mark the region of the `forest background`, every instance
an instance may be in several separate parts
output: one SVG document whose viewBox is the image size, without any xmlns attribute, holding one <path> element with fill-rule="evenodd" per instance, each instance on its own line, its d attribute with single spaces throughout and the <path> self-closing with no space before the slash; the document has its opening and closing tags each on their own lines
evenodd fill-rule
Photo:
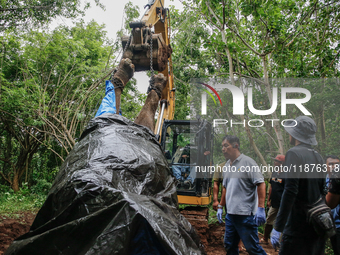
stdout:
<svg viewBox="0 0 340 255">
<path fill-rule="evenodd" d="M 87 123 L 94 116 L 104 94 L 104 83 L 120 59 L 121 43 L 108 38 L 104 26 L 93 21 L 87 23 L 80 21 L 71 26 L 61 25 L 50 31 L 46 29 L 53 18 L 59 16 L 74 18 L 85 13 L 78 0 L 27 1 L 11 0 L 1 2 L 0 13 L 0 189 L 0 202 L 8 201 L 14 193 L 20 195 L 20 199 L 25 200 L 27 196 L 37 194 L 46 195 L 62 163 L 79 138 Z M 253 0 L 200 0 L 186 1 L 182 0 L 183 8 L 180 12 L 169 2 L 171 25 L 171 41 L 176 93 L 176 104 L 175 119 L 197 118 L 192 113 L 193 106 L 190 102 L 190 81 L 195 78 L 224 79 L 238 87 L 240 78 L 250 78 L 257 82 L 259 90 L 254 91 L 256 109 L 269 109 L 271 105 L 273 81 L 277 79 L 285 80 L 285 86 L 297 87 L 301 84 L 311 92 L 313 100 L 304 105 L 310 111 L 318 127 L 316 149 L 324 156 L 328 154 L 340 155 L 339 123 L 340 89 L 339 85 L 340 33 L 340 1 L 322 1 L 276 0 L 271 1 Z M 251 128 L 239 126 L 222 130 L 215 135 L 214 164 L 222 162 L 220 137 L 226 133 L 240 136 L 242 152 L 264 165 L 272 163 L 272 158 L 289 150 L 288 137 L 281 125 L 272 126 L 270 121 L 262 128 Z M 132 80 L 123 92 L 122 105 L 123 116 L 133 120 L 141 108 L 146 96 L 137 90 L 136 81 Z M 242 116 L 232 114 L 232 94 L 224 93 L 222 97 L 226 110 L 208 113 L 210 118 L 232 119 L 239 122 L 254 118 L 248 111 Z M 128 22 L 140 18 L 141 12 L 130 1 L 125 4 L 124 28 L 117 32 L 118 37 L 129 33 Z M 271 116 L 259 116 L 263 119 L 281 119 L 279 107 Z M 35 197 L 29 202 L 32 206 L 41 205 L 44 197 Z M 302 113 L 297 109 L 292 109 L 286 118 L 295 118 Z M 101 5 L 100 0 L 91 3 Z M 209 99 L 208 104 L 213 105 L 213 101 Z"/>
</svg>

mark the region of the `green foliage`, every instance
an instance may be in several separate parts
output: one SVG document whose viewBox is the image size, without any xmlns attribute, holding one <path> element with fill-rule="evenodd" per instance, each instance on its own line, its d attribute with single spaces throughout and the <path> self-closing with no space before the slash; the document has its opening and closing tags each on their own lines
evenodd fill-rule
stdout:
<svg viewBox="0 0 340 255">
<path fill-rule="evenodd" d="M 213 208 L 213 204 L 211 202 L 208 206 L 208 224 L 219 224 L 219 222 L 217 218 L 217 210 L 216 212 Z M 223 210 L 223 217 L 222 215 L 223 222 L 225 217 L 226 212 L 224 211 Z"/>
<path fill-rule="evenodd" d="M 3 185 L 0 185 L 0 214 L 11 215 L 19 212 L 28 211 L 36 211 L 41 208 L 46 199 L 46 197 L 52 185 L 52 184 L 44 180 L 38 180 L 36 184 L 30 188 L 28 187 L 28 183 L 23 183 L 20 191 L 15 193 L 14 191 L 7 186 Z"/>
<path fill-rule="evenodd" d="M 4 31 L 8 29 L 13 29 L 34 27 L 40 26 L 46 23 L 51 21 L 55 17 L 59 16 L 67 18 L 74 18 L 81 14 L 84 14 L 84 10 L 80 10 L 81 1 L 79 0 L 29 0 L 21 1 L 23 0 L 9 0 L 5 1 L 1 1 L 0 4 L 1 11 L 0 14 L 0 31 Z M 96 5 L 98 5 L 104 8 L 100 1 L 101 0 L 95 0 Z M 90 7 L 89 3 L 85 2 L 85 9 Z"/>
<path fill-rule="evenodd" d="M 9 186 L 0 184 L 0 193 L 13 192 L 10 188 Z"/>
<path fill-rule="evenodd" d="M 13 180 L 23 178 L 23 173 L 34 158 L 34 154 L 38 151 L 40 145 L 45 145 L 49 150 L 54 152 L 60 158 L 66 156 L 75 143 L 75 138 L 79 137 L 88 121 L 92 117 L 93 110 L 100 100 L 99 80 L 107 74 L 107 65 L 113 64 L 109 57 L 113 54 L 103 27 L 92 21 L 87 24 L 81 21 L 71 28 L 63 26 L 57 27 L 53 32 L 44 32 L 32 31 L 26 34 L 5 33 L 1 38 L 2 44 L 0 51 L 2 59 L 1 88 L 2 98 L 0 105 L 2 125 L 4 140 L 8 137 L 12 146 L 3 146 L 4 167 L 0 168 L 4 175 L 2 177 L 9 182 L 20 184 L 21 180 L 14 182 Z M 19 187 L 13 187 L 16 191 Z"/>
<path fill-rule="evenodd" d="M 124 7 L 124 11 L 126 16 L 125 19 L 125 27 L 126 31 L 130 31 L 129 23 L 136 20 L 140 15 L 139 11 L 139 7 L 138 6 L 134 6 L 132 2 L 130 0 Z"/>
<path fill-rule="evenodd" d="M 184 208 L 191 205 L 183 204 L 179 204 L 179 209 L 186 209 Z"/>
<path fill-rule="evenodd" d="M 14 193 L 12 189 L 6 192 L 0 192 L 0 213 L 1 215 L 10 217 L 14 214 L 19 213 L 25 211 L 34 211 L 34 212 L 41 208 L 46 198 L 46 195 L 40 194 L 35 194 L 31 193 L 24 188 L 21 192 Z"/>
<path fill-rule="evenodd" d="M 331 244 L 330 239 L 328 239 L 326 240 L 325 253 L 327 255 L 334 255 L 334 252 Z"/>
<path fill-rule="evenodd" d="M 0 88 L 1 92 L 0 109 L 0 141 L 0 184 L 11 184 L 14 189 L 19 190 L 15 183 L 27 182 L 34 192 L 40 192 L 49 188 L 42 181 L 52 182 L 62 162 L 74 145 L 89 121 L 94 116 L 105 93 L 104 78 L 109 76 L 109 71 L 117 62 L 115 55 L 119 48 L 117 43 L 113 44 L 106 36 L 103 25 L 99 25 L 94 21 L 87 23 L 81 20 L 72 27 L 60 26 L 50 32 L 39 30 L 32 30 L 27 33 L 18 34 L 7 31 L 0 38 L 2 45 L 0 52 L 2 66 L 0 74 Z M 136 117 L 146 97 L 138 92 L 134 79 L 125 87 L 122 97 L 122 109 L 124 116 L 132 120 Z M 125 8 L 126 24 L 139 16 L 138 9 L 129 2 Z M 60 1 L 60 5 L 73 2 L 77 8 L 78 1 Z M 100 2 L 96 0 L 96 4 L 100 6 Z"/>
<path fill-rule="evenodd" d="M 239 77 L 249 77 L 261 80 L 260 82 L 251 82 L 259 89 L 254 91 L 254 108 L 259 109 L 269 109 L 270 105 L 263 77 L 268 75 L 270 87 L 305 87 L 312 93 L 312 99 L 306 106 L 312 113 L 318 127 L 317 139 L 319 143 L 317 149 L 324 155 L 331 152 L 339 155 L 339 120 L 338 113 L 339 105 L 335 99 L 339 92 L 339 83 L 330 77 L 339 77 L 339 68 L 337 64 L 340 58 L 339 29 L 340 22 L 335 17 L 340 16 L 339 3 L 328 1 L 323 3 L 299 1 L 256 1 L 244 0 L 240 1 L 198 0 L 190 1 L 183 1 L 185 7 L 182 13 L 176 12 L 172 19 L 174 31 L 173 44 L 175 64 L 175 79 L 178 90 L 176 97 L 180 99 L 180 114 L 185 116 L 188 97 L 185 95 L 189 90 L 187 82 L 193 77 L 205 78 L 209 77 L 213 80 L 231 83 L 231 71 L 235 77 L 236 86 L 240 86 Z M 251 135 L 264 160 L 268 163 L 272 163 L 272 157 L 279 153 L 277 134 L 271 126 L 266 125 L 261 128 L 251 128 Z M 237 126 L 232 129 L 229 127 L 216 133 L 214 149 L 214 162 L 222 162 L 224 158 L 220 152 L 220 140 L 226 133 L 236 135 L 240 138 L 242 152 L 260 162 L 260 156 L 256 154 L 248 136 L 243 127 Z M 215 108 L 209 112 L 209 121 L 214 118 L 241 121 L 240 117 L 232 115 L 232 98 L 230 93 L 222 94 L 223 107 L 214 107 L 214 103 L 208 96 L 208 109 Z M 190 101 L 192 111 L 189 118 L 195 118 L 195 114 L 200 111 L 200 101 Z M 288 136 L 281 126 L 277 132 L 281 132 L 283 136 L 283 147 L 284 153 L 289 149 Z M 294 118 L 302 114 L 298 109 L 288 109 L 289 114 L 281 119 Z M 246 111 L 245 119 L 259 118 L 263 120 L 275 117 L 271 116 L 255 116 Z M 322 78 L 326 80 L 309 81 L 304 78 Z M 280 116 L 280 110 L 278 106 L 276 116 Z M 201 34 L 196 31 L 206 31 Z M 283 77 L 287 80 L 277 80 Z"/>
<path fill-rule="evenodd" d="M 1 89 L 0 112 L 0 141 L 0 184 L 10 183 L 14 189 L 18 190 L 17 183 L 21 183 L 24 179 L 38 193 L 49 188 L 42 181 L 52 182 L 62 162 L 76 142 L 88 122 L 94 115 L 104 95 L 104 82 L 99 82 L 108 76 L 108 71 L 116 61 L 114 55 L 119 48 L 116 42 L 112 47 L 112 43 L 107 37 L 103 27 L 92 21 L 87 24 L 81 20 L 72 27 L 60 26 L 51 32 L 32 30 L 26 33 L 18 34 L 7 30 L 0 38 L 2 46 L 0 52 L 2 66 L 0 74 Z M 11 15 L 17 13 L 22 14 L 9 22 L 4 18 L 1 25 L 6 26 L 19 25 L 23 23 L 38 25 L 44 24 L 55 16 L 73 17 L 84 12 L 79 7 L 80 1 L 54 1 L 44 2 L 32 0 L 27 2 L 19 1 L 8 1 L 0 6 L 5 9 L 9 7 L 13 8 Z M 124 115 L 130 119 L 134 119 L 137 115 L 145 98 L 137 91 L 135 81 L 131 81 L 125 88 L 122 97 Z M 125 7 L 125 20 L 126 24 L 139 16 L 138 9 L 129 2 Z M 32 23 L 25 21 L 33 15 Z M 90 7 L 89 2 L 85 2 L 85 9 Z M 26 6 L 31 6 L 31 12 L 27 12 Z M 103 8 L 99 0 L 94 1 Z"/>
<path fill-rule="evenodd" d="M 199 14 L 187 9 L 180 13 L 172 7 L 170 11 L 173 33 L 172 44 L 173 52 L 172 56 L 173 60 L 173 65 L 175 79 L 176 91 L 175 104 L 176 106 L 174 119 L 187 119 L 190 112 L 189 103 L 190 103 L 190 99 L 188 95 L 190 88 L 189 83 L 192 78 L 205 77 L 214 72 L 215 69 L 209 58 L 209 54 L 204 50 L 200 48 L 205 41 L 205 38 L 209 36 L 209 32 L 204 22 L 199 18 Z"/>
<path fill-rule="evenodd" d="M 32 193 L 40 195 L 47 195 L 52 186 L 52 183 L 49 182 L 44 179 L 41 179 L 40 181 L 39 179 L 35 185 L 30 188 L 32 189 L 30 189 Z"/>
<path fill-rule="evenodd" d="M 136 84 L 137 84 L 135 79 L 133 77 L 125 87 L 122 94 L 121 107 L 124 118 L 125 117 L 133 121 L 137 116 L 142 108 L 143 105 L 146 99 L 146 95 L 140 93 L 137 88 Z"/>
</svg>

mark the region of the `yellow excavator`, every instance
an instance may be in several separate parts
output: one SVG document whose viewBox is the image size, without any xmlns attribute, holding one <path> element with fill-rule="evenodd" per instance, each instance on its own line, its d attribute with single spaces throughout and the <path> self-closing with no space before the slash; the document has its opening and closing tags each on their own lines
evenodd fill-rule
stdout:
<svg viewBox="0 0 340 255">
<path fill-rule="evenodd" d="M 208 205 L 211 201 L 211 183 L 207 173 L 196 173 L 196 166 L 203 166 L 210 165 L 212 160 L 212 147 L 211 140 L 212 132 L 211 125 L 204 121 L 174 120 L 175 104 L 175 94 L 173 68 L 171 55 L 172 51 L 170 44 L 170 22 L 169 9 L 164 7 L 164 0 L 150 0 L 146 6 L 147 10 L 140 21 L 130 23 L 131 35 L 122 37 L 123 54 L 123 58 L 129 58 L 135 66 L 135 71 L 151 71 L 151 77 L 150 82 L 152 87 L 152 77 L 155 71 L 163 73 L 165 77 L 168 77 L 166 88 L 163 90 L 156 127 L 154 132 L 158 138 L 170 166 L 175 176 L 178 180 L 177 192 L 179 204 L 198 205 Z"/>
</svg>

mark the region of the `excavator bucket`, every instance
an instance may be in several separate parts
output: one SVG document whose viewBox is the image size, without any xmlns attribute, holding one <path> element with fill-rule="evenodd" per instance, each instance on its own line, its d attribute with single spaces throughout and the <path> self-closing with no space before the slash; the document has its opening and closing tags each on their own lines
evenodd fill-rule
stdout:
<svg viewBox="0 0 340 255">
<path fill-rule="evenodd" d="M 122 36 L 122 44 L 124 51 L 123 58 L 129 58 L 135 66 L 135 71 L 146 71 L 151 69 L 151 65 L 155 71 L 163 72 L 167 66 L 169 58 L 172 52 L 170 46 L 167 46 L 161 34 L 152 34 L 150 28 L 145 26 L 145 22 L 133 22 L 129 24 L 132 29 L 132 33 L 131 36 Z M 152 51 L 152 62 L 150 57 Z M 151 37 L 152 39 L 152 46 L 151 43 Z"/>
</svg>

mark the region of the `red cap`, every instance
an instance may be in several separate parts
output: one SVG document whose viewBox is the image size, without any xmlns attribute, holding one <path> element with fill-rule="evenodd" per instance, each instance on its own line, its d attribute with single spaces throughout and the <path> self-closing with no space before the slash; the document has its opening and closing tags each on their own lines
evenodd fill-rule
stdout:
<svg viewBox="0 0 340 255">
<path fill-rule="evenodd" d="M 273 159 L 281 162 L 282 163 L 286 162 L 285 161 L 285 155 L 278 155 L 274 158 Z"/>
</svg>

